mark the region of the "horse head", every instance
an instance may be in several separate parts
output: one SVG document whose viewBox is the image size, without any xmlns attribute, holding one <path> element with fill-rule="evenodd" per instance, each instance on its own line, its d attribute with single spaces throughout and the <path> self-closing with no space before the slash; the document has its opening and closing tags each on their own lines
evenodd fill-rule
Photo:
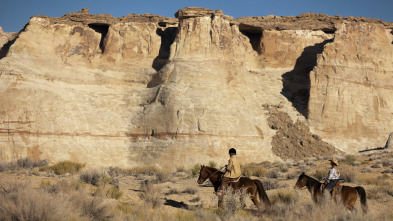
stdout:
<svg viewBox="0 0 393 221">
<path fill-rule="evenodd" d="M 202 184 L 208 177 L 209 176 L 205 169 L 205 167 L 206 166 L 202 165 L 201 166 L 199 177 L 197 181 L 198 184 Z"/>
<path fill-rule="evenodd" d="M 307 177 L 303 171 L 302 173 L 299 177 L 294 187 L 294 189 L 299 189 L 305 187 L 307 184 Z"/>
</svg>

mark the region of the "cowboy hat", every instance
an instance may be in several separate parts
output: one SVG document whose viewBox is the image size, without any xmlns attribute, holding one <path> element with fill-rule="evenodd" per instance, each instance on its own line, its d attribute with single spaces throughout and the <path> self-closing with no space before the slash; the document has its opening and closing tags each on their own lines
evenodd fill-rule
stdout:
<svg viewBox="0 0 393 221">
<path fill-rule="evenodd" d="M 339 164 L 336 158 L 331 159 L 333 160 L 328 160 L 337 166 L 339 165 Z"/>
</svg>

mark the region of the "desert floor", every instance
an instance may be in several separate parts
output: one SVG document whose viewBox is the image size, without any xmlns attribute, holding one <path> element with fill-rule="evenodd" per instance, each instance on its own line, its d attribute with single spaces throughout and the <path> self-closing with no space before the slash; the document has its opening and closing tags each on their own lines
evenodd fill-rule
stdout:
<svg viewBox="0 0 393 221">
<path fill-rule="evenodd" d="M 29 220 L 33 219 L 80 220 L 298 220 L 302 219 L 315 220 L 393 220 L 393 191 L 392 180 L 393 152 L 382 150 L 338 157 L 340 163 L 338 169 L 345 180 L 341 185 L 356 186 L 361 186 L 365 188 L 367 195 L 368 214 L 363 214 L 359 198 L 356 203 L 356 211 L 350 212 L 341 205 L 329 201 L 319 206 L 313 204 L 310 193 L 305 189 L 297 190 L 293 189 L 299 175 L 303 172 L 315 178 L 326 176 L 329 169 L 328 158 L 319 159 L 313 158 L 298 162 L 263 163 L 246 165 L 241 168 L 245 174 L 262 181 L 272 204 L 271 208 L 264 207 L 259 211 L 248 198 L 245 209 L 241 207 L 236 194 L 229 194 L 226 201 L 226 206 L 222 209 L 217 209 L 217 197 L 213 192 L 213 188 L 209 182 L 202 185 L 197 185 L 198 173 L 197 168 L 184 169 L 179 167 L 174 171 L 161 170 L 151 167 L 129 168 L 83 168 L 78 172 L 65 173 L 59 176 L 47 166 L 35 167 L 14 162 L 14 164 L 2 162 L 0 176 L 0 198 L 2 202 L 0 206 L 0 220 Z M 220 167 L 215 162 L 209 162 L 213 166 Z"/>
</svg>

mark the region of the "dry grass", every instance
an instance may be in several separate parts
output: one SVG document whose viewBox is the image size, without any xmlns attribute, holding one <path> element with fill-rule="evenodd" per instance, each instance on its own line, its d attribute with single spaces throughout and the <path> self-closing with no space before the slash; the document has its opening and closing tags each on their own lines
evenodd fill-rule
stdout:
<svg viewBox="0 0 393 221">
<path fill-rule="evenodd" d="M 154 208 L 160 207 L 162 204 L 162 198 L 160 189 L 156 187 L 150 182 L 146 180 L 146 181 L 142 183 L 140 188 L 142 192 L 139 195 L 140 198 L 146 203 Z"/>
<path fill-rule="evenodd" d="M 102 199 L 90 197 L 81 190 L 78 191 L 60 192 L 66 190 L 59 187 L 63 184 L 53 184 L 46 182 L 42 182 L 40 190 L 33 188 L 30 183 L 22 183 L 18 181 L 7 183 L 2 183 L 2 191 L 0 191 L 0 214 L 2 214 L 1 220 L 81 220 L 85 219 L 106 220 L 110 218 L 109 207 L 104 203 Z M 52 191 L 52 187 L 56 187 L 57 191 Z"/>
<path fill-rule="evenodd" d="M 297 167 L 289 168 L 283 163 L 247 165 L 241 169 L 251 169 L 245 173 L 256 174 L 256 169 L 262 169 L 263 176 L 271 176 L 268 171 L 275 171 L 280 179 L 264 178 L 263 184 L 272 203 L 272 207 L 257 211 L 252 203 L 248 201 L 249 208 L 245 209 L 240 201 L 239 193 L 232 193 L 232 197 L 226 197 L 226 207 L 222 210 L 216 208 L 216 196 L 213 208 L 206 200 L 204 187 L 197 187 L 194 177 L 192 183 L 179 183 L 184 179 L 177 178 L 175 183 L 167 183 L 155 184 L 156 179 L 167 180 L 164 178 L 157 178 L 162 171 L 152 167 L 141 167 L 129 169 L 113 168 L 100 172 L 100 182 L 89 182 L 90 178 L 83 182 L 78 178 L 84 175 L 86 170 L 77 175 L 69 176 L 41 177 L 33 176 L 26 170 L 8 172 L 3 174 L 13 173 L 37 180 L 34 187 L 28 182 L 13 183 L 0 180 L 0 220 L 150 220 L 290 220 L 327 220 L 393 220 L 393 213 L 390 208 L 393 204 L 393 184 L 390 174 L 381 174 L 392 167 L 369 170 L 370 166 L 376 163 L 386 166 L 390 164 L 389 156 L 384 156 L 377 162 L 369 160 L 369 165 L 362 164 L 355 167 L 351 164 L 343 163 L 338 167 L 343 178 L 362 186 L 366 189 L 369 207 L 369 214 L 363 215 L 357 202 L 356 208 L 360 211 L 349 212 L 339 204 L 334 204 L 327 202 L 318 207 L 312 204 L 307 190 L 300 190 L 294 191 L 290 188 L 282 188 L 288 186 L 292 187 L 295 181 L 282 179 L 283 175 L 292 174 L 295 180 L 299 175 Z M 141 176 L 154 182 L 142 182 L 141 188 L 134 193 L 130 189 L 139 189 L 134 187 L 128 187 L 124 195 L 112 182 L 121 180 L 122 187 L 130 181 L 140 183 L 139 177 L 130 177 L 122 175 L 142 175 L 150 176 Z M 166 187 L 167 197 L 175 202 L 193 203 L 182 209 L 169 205 L 164 205 L 163 201 L 164 197 L 159 190 Z M 327 175 L 328 169 L 320 170 L 310 167 L 316 171 L 311 175 L 317 178 Z M 315 165 L 326 164 L 316 159 L 306 161 L 307 165 L 312 161 Z M 363 162 L 364 158 L 355 157 L 357 162 Z M 129 198 L 130 193 L 141 199 Z M 187 182 L 191 182 L 190 178 L 183 174 Z M 15 166 L 21 168 L 14 161 Z M 304 165 L 302 161 L 299 165 Z"/>
<path fill-rule="evenodd" d="M 314 173 L 313 172 L 312 176 L 319 180 L 320 179 L 327 176 L 328 174 L 329 173 L 325 170 L 320 169 L 316 169 Z"/>
<path fill-rule="evenodd" d="M 341 163 L 349 165 L 353 165 L 354 162 L 358 160 L 357 159 L 356 157 L 351 155 L 347 155 L 341 162 Z"/>
<path fill-rule="evenodd" d="M 267 169 L 261 166 L 250 164 L 252 165 L 247 165 L 242 167 L 241 170 L 243 175 L 246 176 L 251 177 L 249 176 L 261 177 L 265 177 L 267 175 L 268 171 Z"/>
<path fill-rule="evenodd" d="M 173 177 L 171 173 L 170 172 L 161 170 L 160 172 L 159 170 L 156 174 L 156 182 L 161 183 L 169 181 L 171 181 L 172 176 Z"/>
<path fill-rule="evenodd" d="M 339 169 L 340 173 L 340 177 L 346 182 L 350 182 L 352 183 L 356 181 L 357 181 L 358 173 L 353 166 L 345 165 L 346 164 L 342 165 L 341 165 Z"/>
<path fill-rule="evenodd" d="M 263 179 L 260 179 L 265 190 L 270 190 L 279 188 L 280 186 L 276 180 L 266 179 L 267 178 Z"/>
<path fill-rule="evenodd" d="M 62 161 L 60 162 L 48 167 L 49 166 L 44 166 L 40 167 L 39 171 L 52 171 L 56 174 L 58 175 L 62 175 L 67 173 L 71 173 L 71 174 L 79 172 L 85 165 L 83 164 L 71 161 Z"/>
<path fill-rule="evenodd" d="M 297 200 L 297 198 L 294 191 L 289 189 L 278 189 L 271 197 L 271 202 L 274 203 L 286 203 L 284 204 L 295 203 Z"/>
</svg>

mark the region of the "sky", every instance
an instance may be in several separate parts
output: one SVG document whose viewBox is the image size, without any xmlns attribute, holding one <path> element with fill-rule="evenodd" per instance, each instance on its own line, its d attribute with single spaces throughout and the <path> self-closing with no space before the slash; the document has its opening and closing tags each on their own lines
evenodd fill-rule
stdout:
<svg viewBox="0 0 393 221">
<path fill-rule="evenodd" d="M 36 15 L 45 15 L 53 17 L 58 17 L 70 12 L 76 12 L 83 8 L 89 8 L 91 14 L 103 14 L 108 13 L 115 17 L 120 17 L 134 13 L 139 14 L 148 13 L 170 17 L 174 17 L 175 12 L 179 9 L 192 6 L 208 8 L 215 10 L 221 8 L 226 15 L 234 16 L 234 18 L 252 16 L 265 16 L 269 15 L 286 16 L 295 16 L 303 13 L 310 12 L 321 13 L 329 15 L 340 15 L 344 17 L 352 16 L 359 17 L 375 18 L 390 22 L 393 22 L 393 0 L 268 0 L 167 0 L 68 0 L 0 0 L 0 25 L 5 32 L 16 32 L 22 29 L 25 24 L 28 23 L 30 17 Z"/>
</svg>

